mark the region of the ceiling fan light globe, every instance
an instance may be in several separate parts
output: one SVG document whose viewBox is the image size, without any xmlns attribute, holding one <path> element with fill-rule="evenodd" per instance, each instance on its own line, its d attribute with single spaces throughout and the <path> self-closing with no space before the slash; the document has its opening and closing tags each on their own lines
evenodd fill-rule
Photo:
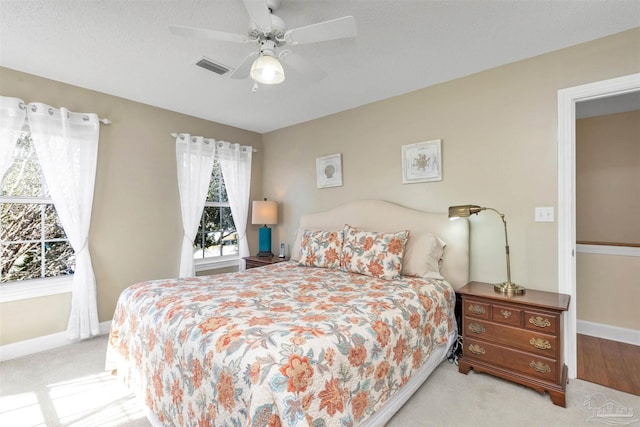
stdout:
<svg viewBox="0 0 640 427">
<path fill-rule="evenodd" d="M 266 84 L 278 84 L 283 82 L 285 78 L 284 70 L 278 59 L 270 55 L 266 55 L 262 54 L 254 62 L 251 68 L 250 75 L 253 80 L 259 83 Z"/>
</svg>

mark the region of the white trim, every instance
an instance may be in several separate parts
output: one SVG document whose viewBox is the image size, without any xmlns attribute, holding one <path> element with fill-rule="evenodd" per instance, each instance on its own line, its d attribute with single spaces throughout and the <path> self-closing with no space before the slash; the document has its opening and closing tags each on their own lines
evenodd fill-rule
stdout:
<svg viewBox="0 0 640 427">
<path fill-rule="evenodd" d="M 211 270 L 230 267 L 239 267 L 240 263 L 240 259 L 238 255 L 231 256 L 227 256 L 214 258 L 210 258 L 198 259 L 194 261 L 195 267 L 196 272 Z"/>
<path fill-rule="evenodd" d="M 0 362 L 17 358 L 56 348 L 76 342 L 77 340 L 68 340 L 66 331 L 56 333 L 0 346 Z M 109 333 L 111 324 L 111 320 L 99 323 L 99 335 L 105 335 Z"/>
<path fill-rule="evenodd" d="M 0 303 L 4 303 L 14 301 L 51 295 L 63 293 L 70 293 L 72 289 L 73 274 L 54 277 L 20 281 L 5 283 L 0 285 Z"/>
<path fill-rule="evenodd" d="M 577 333 L 596 337 L 614 341 L 622 342 L 633 345 L 640 346 L 640 330 L 635 330 L 609 325 L 581 320 L 577 320 Z"/>
<path fill-rule="evenodd" d="M 558 95 L 558 280 L 559 292 L 571 295 L 572 303 L 565 318 L 564 358 L 568 367 L 568 378 L 575 378 L 577 373 L 576 313 L 575 306 L 576 289 L 575 234 L 576 221 L 575 214 L 575 106 L 576 102 L 633 92 L 640 90 L 640 73 L 559 90 Z"/>
<path fill-rule="evenodd" d="M 577 244 L 576 249 L 578 253 L 583 253 L 604 255 L 621 256 L 636 257 L 640 257 L 640 247 L 618 246 L 597 245 L 581 244 Z"/>
</svg>

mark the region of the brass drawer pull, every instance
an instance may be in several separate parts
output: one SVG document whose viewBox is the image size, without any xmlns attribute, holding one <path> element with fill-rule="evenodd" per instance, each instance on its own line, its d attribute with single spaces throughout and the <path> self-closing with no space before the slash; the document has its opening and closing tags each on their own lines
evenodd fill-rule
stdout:
<svg viewBox="0 0 640 427">
<path fill-rule="evenodd" d="M 485 314 L 485 308 L 479 305 L 474 304 L 469 306 L 469 311 L 477 315 Z"/>
<path fill-rule="evenodd" d="M 544 340 L 540 338 L 531 338 L 530 343 L 530 344 L 536 348 L 544 350 L 549 349 L 551 348 L 551 344 L 546 340 Z"/>
<path fill-rule="evenodd" d="M 512 312 L 508 310 L 501 310 L 501 312 L 502 316 L 506 319 L 510 318 L 512 314 Z"/>
<path fill-rule="evenodd" d="M 538 362 L 530 361 L 532 362 L 528 365 L 536 371 L 542 373 L 547 373 L 551 371 L 551 368 L 547 365 L 542 362 Z"/>
<path fill-rule="evenodd" d="M 483 348 L 479 345 L 475 344 L 471 344 L 470 346 L 469 344 L 469 350 L 473 353 L 477 355 L 481 355 L 485 354 L 485 349 Z"/>
<path fill-rule="evenodd" d="M 469 325 L 469 329 L 473 332 L 477 334 L 481 334 L 481 333 L 485 332 L 485 328 L 481 325 L 476 323 L 472 323 Z"/>
<path fill-rule="evenodd" d="M 551 323 L 548 319 L 545 319 L 539 316 L 535 317 L 531 317 L 529 320 L 529 323 L 542 328 L 548 327 L 552 324 Z"/>
</svg>

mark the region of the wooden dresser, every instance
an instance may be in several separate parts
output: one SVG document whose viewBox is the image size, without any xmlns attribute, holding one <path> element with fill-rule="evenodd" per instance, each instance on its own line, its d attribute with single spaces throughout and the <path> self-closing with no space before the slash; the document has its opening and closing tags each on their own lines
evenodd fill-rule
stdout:
<svg viewBox="0 0 640 427">
<path fill-rule="evenodd" d="M 471 282 L 456 292 L 461 296 L 462 308 L 463 355 L 459 360 L 459 372 L 467 374 L 472 367 L 476 372 L 485 372 L 533 388 L 541 393 L 548 392 L 554 404 L 565 407 L 565 394 L 567 379 L 567 367 L 563 362 L 562 341 L 562 315 L 569 308 L 570 295 L 532 290 L 528 290 L 522 295 L 507 295 L 495 292 L 492 284 Z"/>
</svg>

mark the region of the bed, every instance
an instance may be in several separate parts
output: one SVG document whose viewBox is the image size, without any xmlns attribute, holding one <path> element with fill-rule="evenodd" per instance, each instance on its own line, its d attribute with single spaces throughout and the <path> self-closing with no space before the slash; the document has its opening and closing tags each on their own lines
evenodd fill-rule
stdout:
<svg viewBox="0 0 640 427">
<path fill-rule="evenodd" d="M 379 200 L 358 200 L 325 212 L 301 216 L 292 251 L 292 260 L 236 273 L 144 282 L 130 286 L 120 295 L 112 323 L 107 353 L 107 370 L 116 369 L 118 377 L 145 404 L 151 424 L 173 426 L 383 426 L 446 357 L 456 335 L 454 290 L 468 282 L 468 252 L 469 226 L 467 221 L 449 221 L 446 214 L 422 212 Z"/>
</svg>

